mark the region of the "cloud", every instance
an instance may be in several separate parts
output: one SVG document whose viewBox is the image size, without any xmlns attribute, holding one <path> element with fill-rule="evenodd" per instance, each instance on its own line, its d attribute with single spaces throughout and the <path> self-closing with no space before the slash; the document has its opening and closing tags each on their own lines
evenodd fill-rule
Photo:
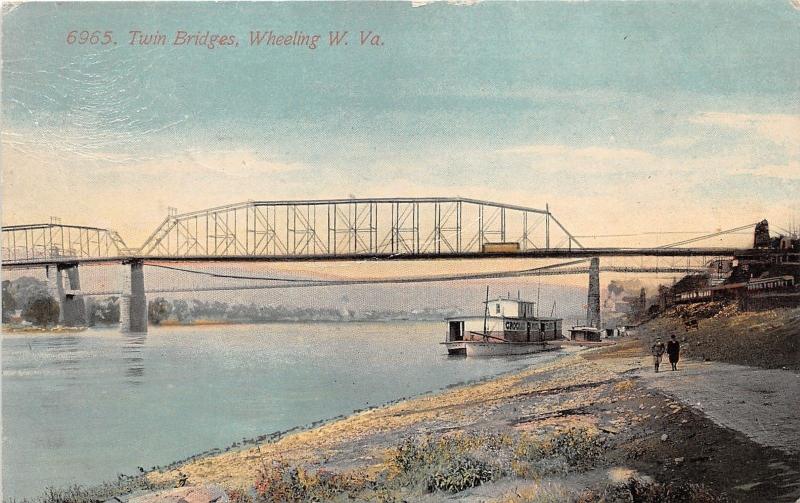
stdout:
<svg viewBox="0 0 800 503">
<path fill-rule="evenodd" d="M 793 180 L 800 180 L 800 161 L 794 160 L 784 164 L 771 164 L 758 167 L 747 171 L 748 174 L 758 176 L 769 177 Z"/>
<path fill-rule="evenodd" d="M 784 147 L 792 153 L 800 153 L 800 115 L 782 114 L 753 114 L 709 112 L 696 115 L 690 119 L 690 123 L 704 125 L 719 126 L 748 133 L 753 133 L 776 144 Z"/>
<path fill-rule="evenodd" d="M 111 154 L 92 159 L 71 152 L 25 147 L 3 149 L 5 224 L 45 220 L 51 215 L 61 216 L 65 222 L 116 228 L 131 245 L 138 245 L 164 217 L 168 207 L 176 207 L 182 212 L 248 200 L 340 198 L 352 193 L 358 197 L 461 196 L 542 208 L 546 202 L 569 230 L 579 234 L 614 234 L 637 230 L 712 229 L 732 227 L 767 216 L 783 218 L 792 200 L 781 187 L 797 185 L 800 166 L 779 156 L 762 157 L 749 146 L 752 139 L 727 148 L 681 154 L 605 144 L 573 146 L 559 143 L 532 143 L 497 149 L 469 148 L 364 158 L 356 170 L 345 169 L 328 160 L 302 162 L 243 146 L 221 149 L 198 148 L 163 151 L 148 158 Z M 749 184 L 747 177 L 764 177 L 745 197 L 740 191 L 729 192 L 733 184 Z M 3 147 L 17 138 L 3 135 Z M 779 177 L 787 182 L 781 184 L 765 177 Z"/>
<path fill-rule="evenodd" d="M 304 164 L 273 159 L 265 154 L 245 149 L 218 151 L 199 150 L 178 152 L 172 155 L 137 159 L 111 153 L 102 158 L 88 159 L 71 151 L 55 152 L 48 150 L 9 148 L 4 140 L 2 153 L 3 181 L 3 220 L 5 224 L 46 221 L 50 215 L 58 215 L 69 223 L 113 228 L 121 232 L 129 243 L 139 243 L 165 215 L 167 207 L 174 206 L 185 211 L 254 199 L 288 198 L 292 192 L 300 192 L 297 184 L 304 180 L 299 174 L 309 168 Z"/>
<path fill-rule="evenodd" d="M 775 178 L 791 181 L 800 179 L 800 163 L 796 160 L 800 152 L 800 116 L 788 114 L 756 114 L 708 112 L 692 116 L 688 123 L 718 130 L 730 130 L 743 133 L 740 137 L 722 140 L 702 131 L 671 136 L 652 146 L 653 150 L 602 145 L 574 146 L 563 144 L 535 144 L 514 146 L 494 151 L 508 167 L 516 167 L 546 173 L 550 172 L 575 175 L 604 174 L 616 174 L 632 177 L 630 182 L 642 183 L 647 179 L 662 180 L 671 173 L 670 188 L 685 188 L 698 183 L 697 176 L 721 180 L 730 175 L 744 175 Z"/>
<path fill-rule="evenodd" d="M 642 150 L 626 148 L 613 148 L 602 146 L 572 147 L 561 144 L 533 144 L 500 149 L 495 153 L 505 156 L 513 156 L 530 162 L 532 168 L 548 171 L 587 171 L 609 173 L 627 171 L 648 171 L 658 159 L 652 154 Z"/>
<path fill-rule="evenodd" d="M 533 145 L 514 147 L 498 151 L 501 153 L 518 154 L 528 154 L 548 156 L 577 157 L 586 159 L 607 160 L 643 160 L 652 159 L 653 156 L 649 153 L 641 150 L 631 149 L 612 148 L 591 146 L 593 147 L 575 148 L 557 144 L 555 145 Z"/>
<path fill-rule="evenodd" d="M 175 148 L 164 148 L 160 145 L 152 145 L 132 153 L 106 145 L 102 148 L 72 148 L 71 144 L 62 144 L 57 140 L 45 141 L 32 131 L 24 130 L 6 130 L 0 133 L 0 142 L 4 150 L 18 160 L 35 161 L 52 169 L 63 169 L 68 166 L 79 166 L 81 171 L 99 175 L 107 173 L 145 175 L 156 173 L 163 175 L 218 175 L 238 177 L 291 172 L 303 169 L 303 165 L 296 162 L 288 162 L 275 158 L 268 149 L 259 150 L 245 146 L 233 146 L 229 148 L 213 148 L 209 149 L 193 147 Z"/>
<path fill-rule="evenodd" d="M 658 145 L 662 147 L 675 148 L 686 148 L 691 147 L 698 144 L 699 140 L 697 137 L 685 136 L 674 136 L 663 139 Z"/>
<path fill-rule="evenodd" d="M 292 172 L 301 170 L 305 167 L 298 163 L 289 163 L 273 160 L 268 157 L 253 151 L 244 149 L 240 150 L 184 152 L 173 157 L 149 161 L 144 163 L 131 165 L 127 167 L 138 173 L 149 173 L 169 171 L 173 174 L 181 173 L 193 176 L 204 175 L 217 175 L 231 177 L 245 178 L 250 176 Z M 110 169 L 120 169 L 120 167 L 114 167 Z"/>
</svg>

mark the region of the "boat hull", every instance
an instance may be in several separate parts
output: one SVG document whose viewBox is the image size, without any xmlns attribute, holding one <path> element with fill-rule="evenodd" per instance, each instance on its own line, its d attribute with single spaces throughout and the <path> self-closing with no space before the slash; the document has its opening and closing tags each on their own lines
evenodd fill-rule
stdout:
<svg viewBox="0 0 800 503">
<path fill-rule="evenodd" d="M 540 342 L 527 342 L 511 343 L 475 341 L 454 341 L 444 343 L 448 350 L 448 354 L 453 355 L 480 356 L 497 356 L 520 355 L 535 353 L 554 349 L 558 349 L 559 346 L 552 341 L 546 343 Z"/>
</svg>

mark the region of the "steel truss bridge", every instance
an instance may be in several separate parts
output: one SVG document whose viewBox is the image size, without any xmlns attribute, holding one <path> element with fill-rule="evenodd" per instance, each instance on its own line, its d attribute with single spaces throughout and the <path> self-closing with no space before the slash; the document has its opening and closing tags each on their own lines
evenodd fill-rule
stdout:
<svg viewBox="0 0 800 503">
<path fill-rule="evenodd" d="M 147 332 L 148 321 L 146 293 L 331 286 L 357 284 L 402 283 L 570 274 L 589 274 L 587 323 L 600 326 L 599 271 L 610 272 L 689 273 L 706 267 L 708 259 L 762 251 L 687 247 L 703 239 L 752 227 L 746 226 L 654 248 L 585 248 L 548 209 L 539 209 L 464 198 L 379 198 L 287 201 L 252 201 L 181 214 L 173 210 L 139 248 L 131 249 L 115 231 L 101 228 L 61 224 L 57 218 L 47 224 L 5 226 L 2 230 L 2 267 L 9 269 L 45 268 L 48 292 L 59 302 L 59 323 L 68 326 L 85 325 L 84 295 L 119 295 L 121 329 L 126 332 Z M 500 258 L 560 258 L 572 260 L 525 270 L 443 276 L 350 279 L 346 280 L 292 279 L 277 277 L 249 277 L 205 271 L 182 269 L 180 262 L 263 262 L 470 259 L 496 259 Z M 242 281 L 235 285 L 206 283 L 192 287 L 167 286 L 158 290 L 145 289 L 144 266 L 173 269 L 214 278 Z M 125 265 L 118 290 L 99 292 L 82 288 L 78 266 L 104 263 Z M 599 257 L 686 257 L 687 264 L 639 265 L 600 265 Z M 589 267 L 577 266 L 589 260 Z"/>
<path fill-rule="evenodd" d="M 16 225 L 2 227 L 2 261 L 5 266 L 30 262 L 46 261 L 51 262 L 67 259 L 89 259 L 119 257 L 130 253 L 131 251 L 116 231 L 101 228 L 62 224 L 54 222 L 46 224 Z"/>
<path fill-rule="evenodd" d="M 119 262 L 148 259 L 169 262 L 192 261 L 281 261 L 454 259 L 459 258 L 571 258 L 607 256 L 694 257 L 732 256 L 737 250 L 730 248 L 699 248 L 686 246 L 702 238 L 684 241 L 674 246 L 646 248 L 585 248 L 546 207 L 541 209 L 463 198 L 376 198 L 290 201 L 251 201 L 181 214 L 172 210 L 139 248 L 129 248 L 114 230 L 57 223 L 7 226 L 2 229 L 2 259 L 5 267 L 22 267 L 38 265 Z M 724 232 L 737 231 L 751 226 L 745 226 Z"/>
<path fill-rule="evenodd" d="M 544 210 L 461 198 L 379 198 L 371 199 L 309 200 L 301 201 L 253 201 L 167 217 L 145 242 L 140 251 L 143 256 L 259 256 L 392 255 L 398 254 L 413 255 L 451 254 L 479 252 L 485 243 L 516 243 L 520 250 L 582 246 L 548 210 Z M 553 239 L 559 239 L 558 243 L 551 243 L 551 223 L 555 228 Z"/>
</svg>

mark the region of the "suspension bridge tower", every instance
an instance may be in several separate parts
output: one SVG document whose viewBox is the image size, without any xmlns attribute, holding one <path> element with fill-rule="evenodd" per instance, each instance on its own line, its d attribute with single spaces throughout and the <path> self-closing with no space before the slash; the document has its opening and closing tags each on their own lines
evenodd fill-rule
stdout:
<svg viewBox="0 0 800 503">
<path fill-rule="evenodd" d="M 587 325 L 596 328 L 601 328 L 600 305 L 600 286 L 599 277 L 600 273 L 599 258 L 596 257 L 591 259 L 589 271 L 589 280 L 587 310 Z"/>
</svg>

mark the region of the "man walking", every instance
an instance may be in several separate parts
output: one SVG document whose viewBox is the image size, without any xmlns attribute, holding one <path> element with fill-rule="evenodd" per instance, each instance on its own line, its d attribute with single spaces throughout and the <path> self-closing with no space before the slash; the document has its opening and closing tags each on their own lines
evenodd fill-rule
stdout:
<svg viewBox="0 0 800 503">
<path fill-rule="evenodd" d="M 658 373 L 660 364 L 665 350 L 665 346 L 659 337 L 657 338 L 655 343 L 651 346 L 651 352 L 653 356 L 655 372 Z"/>
<path fill-rule="evenodd" d="M 668 353 L 670 364 L 671 362 L 672 371 L 677 371 L 677 364 L 679 360 L 680 346 L 679 342 L 676 340 L 676 336 L 673 334 L 670 341 L 668 341 L 666 348 L 666 352 Z"/>
</svg>

